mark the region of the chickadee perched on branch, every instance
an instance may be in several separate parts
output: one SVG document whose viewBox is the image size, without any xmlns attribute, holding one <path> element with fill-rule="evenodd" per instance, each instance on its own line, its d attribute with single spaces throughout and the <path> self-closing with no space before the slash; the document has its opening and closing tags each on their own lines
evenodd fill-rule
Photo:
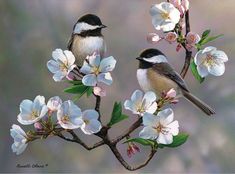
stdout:
<svg viewBox="0 0 235 174">
<path fill-rule="evenodd" d="M 177 91 L 177 95 L 180 97 L 183 96 L 200 109 L 206 114 L 210 116 L 210 115 L 215 114 L 215 112 L 212 108 L 192 94 L 190 92 L 185 82 L 181 77 L 170 65 L 167 60 L 166 56 L 160 51 L 156 49 L 148 49 L 144 51 L 143 51 L 138 58 L 135 59 L 139 60 L 139 67 L 137 71 L 137 77 L 140 87 L 145 91 L 152 91 L 156 93 L 156 94 L 160 96 L 164 91 L 168 91 L 173 88 Z"/>
<path fill-rule="evenodd" d="M 106 46 L 103 35 L 102 36 L 101 30 L 107 26 L 103 25 L 99 17 L 95 15 L 91 14 L 87 14 L 78 19 L 78 20 L 75 25 L 74 25 L 72 34 L 67 46 L 67 47 L 74 55 L 75 56 L 77 65 L 80 67 L 82 66 L 83 62 L 87 56 L 87 55 L 91 55 L 95 52 L 103 57 L 103 56 L 106 51 Z"/>
</svg>

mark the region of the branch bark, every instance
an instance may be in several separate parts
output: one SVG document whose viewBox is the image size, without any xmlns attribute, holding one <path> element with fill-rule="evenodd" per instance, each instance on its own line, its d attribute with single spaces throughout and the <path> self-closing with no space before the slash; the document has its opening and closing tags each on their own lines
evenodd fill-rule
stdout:
<svg viewBox="0 0 235 174">
<path fill-rule="evenodd" d="M 181 73 L 180 73 L 183 78 L 185 78 L 186 75 L 188 71 L 190 65 L 192 54 L 192 52 L 187 50 L 186 45 L 183 45 L 184 48 L 186 52 L 185 60 L 184 65 L 181 71 Z M 185 18 L 186 32 L 185 37 L 190 31 L 190 26 L 189 13 L 189 9 L 185 14 Z"/>
</svg>

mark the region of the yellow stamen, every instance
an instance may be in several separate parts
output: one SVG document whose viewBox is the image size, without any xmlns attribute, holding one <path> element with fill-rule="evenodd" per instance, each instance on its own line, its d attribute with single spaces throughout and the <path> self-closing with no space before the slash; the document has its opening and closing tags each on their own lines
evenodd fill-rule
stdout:
<svg viewBox="0 0 235 174">
<path fill-rule="evenodd" d="M 68 115 L 64 115 L 61 119 L 62 122 L 65 123 L 66 123 L 70 120 Z"/>
<path fill-rule="evenodd" d="M 31 114 L 31 119 L 34 119 L 38 117 L 39 115 L 37 111 L 33 110 Z"/>
<path fill-rule="evenodd" d="M 212 66 L 216 64 L 216 62 L 213 56 L 209 54 L 207 54 L 207 56 L 203 62 L 202 63 L 206 66 Z"/>
<path fill-rule="evenodd" d="M 162 12 L 161 15 L 162 18 L 166 20 L 166 19 L 170 19 L 170 17 L 169 13 L 165 12 Z"/>
<path fill-rule="evenodd" d="M 92 68 L 92 70 L 95 75 L 97 75 L 101 72 L 100 71 L 99 67 L 95 66 Z"/>
<path fill-rule="evenodd" d="M 88 120 L 84 120 L 84 122 L 86 125 L 89 124 L 90 121 Z"/>
</svg>

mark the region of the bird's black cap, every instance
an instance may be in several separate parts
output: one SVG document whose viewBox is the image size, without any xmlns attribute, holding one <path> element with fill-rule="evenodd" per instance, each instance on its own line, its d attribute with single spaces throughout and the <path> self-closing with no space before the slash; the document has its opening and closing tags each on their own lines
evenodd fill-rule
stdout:
<svg viewBox="0 0 235 174">
<path fill-rule="evenodd" d="M 96 25 L 100 26 L 104 26 L 105 27 L 102 23 L 99 17 L 93 14 L 87 14 L 78 19 L 77 23 L 80 22 L 84 22 L 94 26 Z"/>
<path fill-rule="evenodd" d="M 149 58 L 153 57 L 154 56 L 160 55 L 164 55 L 162 52 L 154 48 L 149 48 L 151 49 L 147 49 L 143 51 L 140 55 L 140 57 Z"/>
</svg>

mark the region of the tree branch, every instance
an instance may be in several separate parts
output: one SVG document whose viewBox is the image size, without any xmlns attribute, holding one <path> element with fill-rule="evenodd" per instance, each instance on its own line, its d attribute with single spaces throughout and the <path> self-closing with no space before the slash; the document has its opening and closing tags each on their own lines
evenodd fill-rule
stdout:
<svg viewBox="0 0 235 174">
<path fill-rule="evenodd" d="M 185 60 L 184 65 L 181 71 L 181 73 L 180 73 L 183 78 L 185 78 L 186 75 L 188 71 L 190 65 L 192 54 L 192 52 L 187 50 L 185 43 L 183 46 L 186 52 Z M 190 26 L 189 13 L 189 9 L 185 14 L 185 20 L 186 28 L 186 32 L 185 37 L 190 31 Z"/>
</svg>

